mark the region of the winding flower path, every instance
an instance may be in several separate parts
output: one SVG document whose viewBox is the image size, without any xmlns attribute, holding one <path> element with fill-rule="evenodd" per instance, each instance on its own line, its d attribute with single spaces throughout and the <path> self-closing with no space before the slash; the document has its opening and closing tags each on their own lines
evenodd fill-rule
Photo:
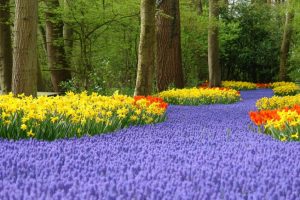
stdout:
<svg viewBox="0 0 300 200">
<path fill-rule="evenodd" d="M 163 123 L 149 126 L 135 127 L 119 131 L 115 133 L 88 138 L 55 141 L 55 142 L 25 141 L 11 142 L 0 139 L 0 199 L 130 199 L 258 199 L 300 199 L 300 143 L 284 143 L 274 140 L 268 136 L 254 132 L 248 116 L 248 112 L 255 109 L 255 103 L 258 98 L 272 95 L 271 90 L 257 90 L 253 91 L 242 92 L 243 102 L 229 105 L 187 106 L 170 106 L 168 113 L 168 120 Z"/>
</svg>

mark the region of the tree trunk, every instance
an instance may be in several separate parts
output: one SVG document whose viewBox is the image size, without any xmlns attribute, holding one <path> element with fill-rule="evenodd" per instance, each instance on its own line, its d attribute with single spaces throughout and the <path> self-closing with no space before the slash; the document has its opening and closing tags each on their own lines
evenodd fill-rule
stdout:
<svg viewBox="0 0 300 200">
<path fill-rule="evenodd" d="M 175 87 L 182 88 L 184 87 L 184 83 L 182 65 L 181 49 L 180 26 L 179 0 L 165 0 L 160 4 L 159 9 L 164 13 L 159 15 L 158 15 L 156 24 L 157 34 L 157 56 L 156 54 L 157 62 L 157 83 L 158 91 L 162 91 L 167 89 L 170 84 L 174 83 Z"/>
<path fill-rule="evenodd" d="M 67 22 L 65 23 L 64 24 L 63 31 L 64 43 L 66 54 L 67 59 L 69 66 L 71 63 L 72 54 L 73 44 L 73 38 L 74 32 L 72 26 Z M 69 8 L 70 4 L 72 1 L 68 0 L 64 0 L 64 9 L 65 13 L 67 13 L 69 12 Z"/>
<path fill-rule="evenodd" d="M 26 95 L 30 95 L 37 96 L 37 32 L 38 10 L 38 1 L 34 0 L 15 0 L 16 9 L 15 16 L 15 32 L 14 41 L 13 64 L 13 75 L 12 90 L 15 95 L 24 93 Z"/>
<path fill-rule="evenodd" d="M 45 89 L 45 87 L 42 74 L 40 63 L 38 58 L 37 60 L 37 91 L 44 91 Z"/>
<path fill-rule="evenodd" d="M 203 13 L 203 7 L 202 0 L 192 0 L 193 6 L 197 7 L 196 8 L 196 10 L 198 15 L 202 15 Z"/>
<path fill-rule="evenodd" d="M 175 13 L 174 16 L 175 17 L 174 22 L 173 30 L 174 34 L 173 43 L 174 47 L 175 61 L 175 87 L 178 88 L 184 88 L 184 76 L 182 64 L 182 58 L 181 39 L 181 30 L 180 11 L 180 7 L 179 0 L 174 0 L 174 6 L 173 8 Z"/>
<path fill-rule="evenodd" d="M 44 29 L 43 25 L 39 24 L 38 27 L 38 34 L 40 34 L 42 41 L 43 49 L 46 55 L 47 55 L 47 45 L 46 34 L 45 27 Z"/>
<path fill-rule="evenodd" d="M 10 20 L 10 11 L 9 0 L 0 0 L 0 84 L 3 95 L 4 94 L 11 92 L 12 88 L 12 61 L 13 63 L 12 54 L 11 34 L 11 30 L 9 22 Z"/>
<path fill-rule="evenodd" d="M 59 92 L 63 89 L 60 86 L 61 82 L 71 80 L 71 73 L 66 57 L 63 40 L 63 27 L 64 25 L 62 21 L 61 16 L 58 15 L 56 10 L 59 6 L 59 0 L 46 0 L 47 9 L 45 14 L 46 16 L 46 29 L 47 51 L 49 67 L 51 71 L 51 78 L 53 87 L 55 92 Z"/>
<path fill-rule="evenodd" d="M 218 23 L 219 13 L 218 0 L 209 0 L 209 20 L 208 41 L 208 55 L 209 75 L 209 86 L 212 87 L 220 87 L 221 85 L 221 70 L 219 60 L 219 42 L 218 33 L 219 35 Z"/>
<path fill-rule="evenodd" d="M 292 29 L 292 24 L 294 17 L 294 10 L 292 10 L 287 12 L 283 36 L 280 53 L 280 59 L 279 76 L 279 80 L 281 81 L 285 81 L 287 78 L 287 64 L 288 56 L 291 42 L 293 27 Z"/>
<path fill-rule="evenodd" d="M 141 28 L 139 48 L 138 61 L 137 78 L 136 80 L 135 95 L 149 95 L 152 93 L 153 73 L 154 68 L 155 64 L 155 47 L 156 43 L 155 28 L 155 22 L 156 2 L 153 0 L 141 0 Z"/>
</svg>

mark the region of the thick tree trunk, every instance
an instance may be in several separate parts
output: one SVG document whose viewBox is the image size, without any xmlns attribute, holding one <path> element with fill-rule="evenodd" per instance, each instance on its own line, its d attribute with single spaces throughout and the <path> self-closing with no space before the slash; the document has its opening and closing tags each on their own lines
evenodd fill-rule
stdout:
<svg viewBox="0 0 300 200">
<path fill-rule="evenodd" d="M 153 76 L 153 72 L 155 65 L 155 47 L 156 43 L 155 28 L 155 22 L 156 2 L 153 0 L 141 0 L 141 28 L 139 48 L 138 61 L 137 78 L 136 80 L 135 95 L 150 95 L 152 92 Z"/>
<path fill-rule="evenodd" d="M 163 13 L 158 15 L 156 24 L 157 30 L 157 56 L 156 54 L 157 62 L 157 83 L 158 91 L 162 91 L 167 89 L 170 84 L 174 83 L 175 87 L 182 88 L 184 87 L 184 82 L 182 66 L 181 48 L 180 25 L 179 0 L 165 0 L 160 4 L 159 8 Z"/>
<path fill-rule="evenodd" d="M 11 30 L 9 22 L 10 18 L 10 11 L 9 0 L 0 0 L 0 84 L 3 95 L 4 94 L 11 92 L 12 88 L 12 61 L 13 63 L 12 57 Z"/>
<path fill-rule="evenodd" d="M 209 20 L 208 41 L 208 55 L 209 75 L 209 86 L 212 87 L 220 87 L 221 85 L 221 70 L 219 60 L 219 40 L 218 36 L 219 34 L 218 23 L 219 13 L 218 0 L 209 0 Z"/>
<path fill-rule="evenodd" d="M 15 0 L 16 9 L 15 18 L 15 33 L 14 42 L 13 65 L 13 75 L 12 90 L 15 95 L 24 93 L 26 95 L 31 95 L 36 96 L 37 92 L 37 32 L 38 10 L 38 1 L 34 0 Z"/>
<path fill-rule="evenodd" d="M 291 42 L 293 28 L 292 30 L 292 22 L 294 18 L 294 11 L 292 10 L 293 11 L 288 11 L 287 15 L 286 13 L 286 18 L 283 36 L 280 53 L 280 59 L 279 76 L 279 80 L 281 81 L 285 81 L 287 78 L 287 63 L 290 46 Z"/>
<path fill-rule="evenodd" d="M 55 10 L 59 7 L 59 0 L 47 0 L 46 3 L 47 7 L 46 16 L 46 29 L 47 51 L 49 67 L 51 71 L 51 78 L 53 87 L 55 92 L 59 92 L 62 90 L 60 86 L 61 82 L 71 80 L 71 73 L 66 57 L 63 40 L 63 27 L 64 25 L 61 19 L 61 15 L 60 17 Z"/>
</svg>

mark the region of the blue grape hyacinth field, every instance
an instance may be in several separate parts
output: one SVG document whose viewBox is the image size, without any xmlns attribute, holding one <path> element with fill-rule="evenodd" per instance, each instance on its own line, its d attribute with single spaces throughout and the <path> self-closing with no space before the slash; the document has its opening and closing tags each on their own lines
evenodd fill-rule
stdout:
<svg viewBox="0 0 300 200">
<path fill-rule="evenodd" d="M 242 101 L 238 103 L 227 105 L 177 106 L 169 106 L 167 113 L 167 120 L 162 123 L 128 128 L 109 134 L 77 139 L 64 139 L 51 142 L 32 140 L 9 141 L 0 139 L 0 199 L 126 199 L 270 199 L 287 199 L 291 200 L 300 198 L 300 143 L 294 142 L 282 142 L 264 134 L 258 134 L 254 128 L 248 115 L 249 110 L 255 110 L 255 103 L 258 98 L 272 96 L 272 91 L 268 89 L 262 89 L 251 91 L 241 91 Z"/>
</svg>

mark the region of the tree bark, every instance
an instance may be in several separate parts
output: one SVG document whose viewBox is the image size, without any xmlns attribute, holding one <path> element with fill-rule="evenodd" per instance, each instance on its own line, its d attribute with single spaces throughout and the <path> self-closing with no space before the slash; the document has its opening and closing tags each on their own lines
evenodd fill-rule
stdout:
<svg viewBox="0 0 300 200">
<path fill-rule="evenodd" d="M 63 27 L 64 25 L 60 15 L 58 15 L 56 10 L 59 6 L 59 0 L 46 0 L 47 9 L 45 14 L 46 18 L 46 31 L 47 51 L 49 67 L 51 71 L 51 78 L 53 87 L 55 92 L 61 92 L 62 89 L 60 85 L 62 81 L 67 81 L 71 79 L 71 73 L 70 68 L 66 59 L 66 55 L 64 47 L 63 38 Z"/>
<path fill-rule="evenodd" d="M 74 32 L 72 26 L 67 22 L 64 23 L 63 31 L 64 43 L 66 54 L 67 59 L 69 66 L 71 63 L 72 54 L 73 44 L 73 38 Z M 64 0 L 64 10 L 68 15 L 70 4 L 73 1 L 68 0 Z"/>
<path fill-rule="evenodd" d="M 220 87 L 221 85 L 221 70 L 219 60 L 219 39 L 218 35 L 219 35 L 218 21 L 219 15 L 219 11 L 218 0 L 209 0 L 209 19 L 208 40 L 208 55 L 209 75 L 209 86 L 212 87 Z"/>
<path fill-rule="evenodd" d="M 34 0 L 15 0 L 16 9 L 15 18 L 15 32 L 14 41 L 13 64 L 13 75 L 12 90 L 15 95 L 24 93 L 26 95 L 30 95 L 37 96 L 37 32 L 38 10 L 38 1 Z"/>
<path fill-rule="evenodd" d="M 135 95 L 150 95 L 152 92 L 153 76 L 153 72 L 155 64 L 155 47 L 156 43 L 155 28 L 155 22 L 156 2 L 153 0 L 141 0 L 141 28 L 139 48 L 138 61 L 137 78 L 136 80 Z"/>
<path fill-rule="evenodd" d="M 13 60 L 12 57 L 11 30 L 9 22 L 10 18 L 10 9 L 9 0 L 0 0 L 0 84 L 3 95 L 4 94 L 11 92 L 12 88 L 12 65 Z"/>
<path fill-rule="evenodd" d="M 287 12 L 286 17 L 284 31 L 283 36 L 280 53 L 280 59 L 279 76 L 279 80 L 282 81 L 286 81 L 287 77 L 287 63 L 290 46 L 292 37 L 293 27 L 292 29 L 292 24 L 294 17 L 294 10 L 292 10 Z"/>
<path fill-rule="evenodd" d="M 175 0 L 174 4 L 174 10 L 175 14 L 174 25 L 173 30 L 174 28 L 174 44 L 175 64 L 175 87 L 178 88 L 184 88 L 185 85 L 184 80 L 184 76 L 182 64 L 182 58 L 181 39 L 181 30 L 180 11 L 180 7 L 179 0 Z"/>
<path fill-rule="evenodd" d="M 46 34 L 45 27 L 44 29 L 43 25 L 39 24 L 38 27 L 38 34 L 40 34 L 42 41 L 43 49 L 46 55 L 47 55 L 47 45 Z"/>
<path fill-rule="evenodd" d="M 198 15 L 202 15 L 203 13 L 203 7 L 202 0 L 198 0 L 197 5 L 197 11 Z"/>
<path fill-rule="evenodd" d="M 157 83 L 158 91 L 162 91 L 167 89 L 170 84 L 174 83 L 175 87 L 180 88 L 184 88 L 184 82 L 182 66 L 180 26 L 179 0 L 165 0 L 160 4 L 159 8 L 163 13 L 157 16 L 156 26 L 157 32 L 157 56 L 156 54 L 157 62 Z"/>
<path fill-rule="evenodd" d="M 45 89 L 44 80 L 43 82 L 43 77 L 40 64 L 39 59 L 37 59 L 37 91 L 44 91 Z"/>
<path fill-rule="evenodd" d="M 195 6 L 196 10 L 198 15 L 202 15 L 203 13 L 203 5 L 202 0 L 192 0 L 193 6 Z"/>
</svg>

